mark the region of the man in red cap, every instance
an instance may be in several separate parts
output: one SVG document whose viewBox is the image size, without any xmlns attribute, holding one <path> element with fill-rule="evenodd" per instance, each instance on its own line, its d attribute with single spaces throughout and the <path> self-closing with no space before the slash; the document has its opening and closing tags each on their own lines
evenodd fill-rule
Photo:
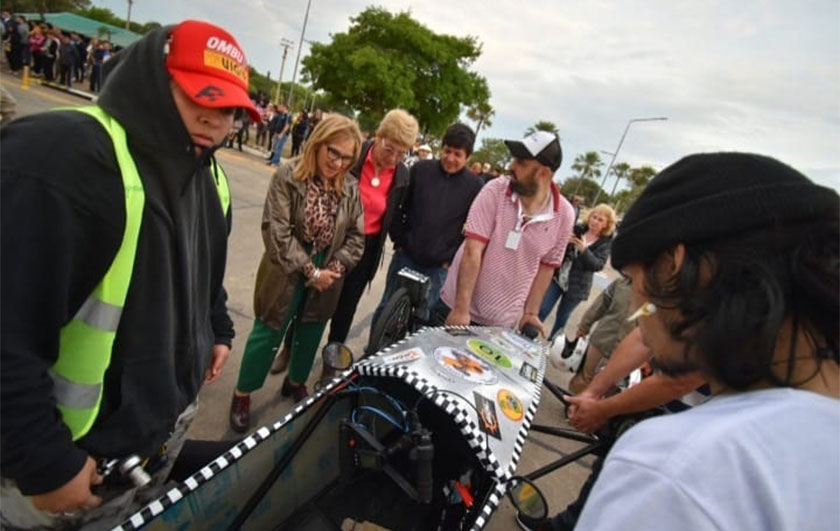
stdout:
<svg viewBox="0 0 840 531">
<path fill-rule="evenodd" d="M 184 435 L 195 412 L 199 388 L 219 378 L 234 334 L 223 285 L 230 217 L 230 196 L 226 178 L 213 156 L 240 111 L 260 119 L 248 95 L 248 66 L 242 49 L 232 35 L 212 24 L 188 21 L 153 31 L 106 63 L 106 79 L 96 106 L 39 114 L 20 119 L 2 129 L 2 232 L 0 236 L 2 307 L 0 353 L 2 446 L 0 450 L 0 524 L 11 529 L 64 529 L 113 526 L 158 492 L 182 446 Z"/>
</svg>

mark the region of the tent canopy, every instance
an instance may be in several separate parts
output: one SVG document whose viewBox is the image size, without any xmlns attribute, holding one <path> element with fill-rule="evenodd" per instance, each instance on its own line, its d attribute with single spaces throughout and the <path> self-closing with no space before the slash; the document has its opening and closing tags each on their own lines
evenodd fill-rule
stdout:
<svg viewBox="0 0 840 531">
<path fill-rule="evenodd" d="M 108 40 L 113 44 L 120 47 L 125 47 L 142 38 L 141 35 L 119 27 L 68 12 L 44 13 L 43 20 L 67 32 L 75 32 L 86 37 Z M 41 21 L 42 17 L 37 13 L 23 14 L 29 21 Z"/>
</svg>

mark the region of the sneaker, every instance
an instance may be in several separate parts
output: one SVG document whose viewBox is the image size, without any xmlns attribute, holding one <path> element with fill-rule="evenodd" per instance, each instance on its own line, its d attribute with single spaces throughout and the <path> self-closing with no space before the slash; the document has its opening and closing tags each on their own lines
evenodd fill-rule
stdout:
<svg viewBox="0 0 840 531">
<path fill-rule="evenodd" d="M 518 511 L 516 513 L 516 520 L 520 528 L 526 531 L 552 531 L 550 520 L 549 518 L 536 519 L 523 514 Z"/>
</svg>

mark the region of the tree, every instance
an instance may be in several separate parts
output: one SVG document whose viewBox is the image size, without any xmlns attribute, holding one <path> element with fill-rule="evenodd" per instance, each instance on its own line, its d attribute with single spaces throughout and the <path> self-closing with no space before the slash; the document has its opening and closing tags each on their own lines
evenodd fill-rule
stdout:
<svg viewBox="0 0 840 531">
<path fill-rule="evenodd" d="M 578 188 L 580 187 L 582 183 L 588 179 L 597 179 L 601 174 L 600 166 L 604 166 L 599 154 L 594 151 L 590 151 L 583 154 L 578 155 L 571 166 L 572 170 L 577 171 L 580 178 L 578 182 Z M 573 194 L 578 195 L 578 189 Z"/>
<path fill-rule="evenodd" d="M 483 138 L 480 148 L 474 152 L 470 160 L 474 162 L 490 163 L 492 167 L 502 170 L 511 162 L 510 152 L 502 139 L 494 138 Z"/>
<path fill-rule="evenodd" d="M 621 191 L 612 198 L 615 208 L 617 212 L 625 211 L 639 196 L 656 173 L 655 169 L 649 166 L 641 166 L 643 167 L 633 168 L 628 172 L 628 181 L 631 185 L 631 189 Z"/>
<path fill-rule="evenodd" d="M 552 122 L 543 120 L 537 121 L 537 123 L 525 130 L 525 137 L 538 131 L 545 131 L 554 134 L 559 138 L 560 137 L 558 127 Z"/>
<path fill-rule="evenodd" d="M 490 99 L 486 79 L 468 69 L 481 54 L 481 47 L 474 37 L 460 37 L 436 34 L 412 18 L 409 12 L 393 14 L 382 8 L 370 7 L 351 19 L 351 25 L 347 32 L 334 34 L 330 44 L 313 43 L 309 56 L 302 60 L 302 74 L 316 89 L 324 91 L 331 105 L 349 107 L 359 111 L 359 121 L 377 122 L 388 110 L 399 107 L 411 112 L 419 120 L 421 131 L 440 134 L 459 116 L 462 106 L 471 106 Z"/>
<path fill-rule="evenodd" d="M 495 111 L 488 101 L 481 101 L 469 108 L 466 112 L 466 116 L 471 120 L 475 121 L 476 123 L 475 129 L 476 137 L 483 126 L 492 126 L 492 118 L 495 114 Z"/>
<path fill-rule="evenodd" d="M 610 171 L 616 178 L 612 189 L 611 195 L 615 195 L 618 184 L 621 180 L 627 178 L 631 170 L 631 166 L 625 162 L 621 162 L 613 165 Z"/>
<path fill-rule="evenodd" d="M 90 0 L 10 0 L 3 3 L 3 9 L 15 13 L 29 13 L 36 12 L 40 14 L 55 12 L 73 11 L 79 9 L 87 9 L 90 5 Z"/>
<path fill-rule="evenodd" d="M 77 8 L 72 10 L 73 13 L 108 24 L 122 28 L 126 26 L 126 21 L 122 18 L 113 13 L 110 9 L 92 6 L 94 7 Z M 140 23 L 132 21 L 130 24 L 129 30 L 135 33 L 144 34 L 153 29 L 161 26 L 160 23 L 154 22 Z"/>
<path fill-rule="evenodd" d="M 596 195 L 604 195 L 603 191 L 597 183 L 593 180 L 580 177 L 569 177 L 564 182 L 560 188 L 562 193 L 567 197 L 574 195 L 581 195 L 583 198 L 583 205 L 587 205 L 591 206 Z"/>
</svg>

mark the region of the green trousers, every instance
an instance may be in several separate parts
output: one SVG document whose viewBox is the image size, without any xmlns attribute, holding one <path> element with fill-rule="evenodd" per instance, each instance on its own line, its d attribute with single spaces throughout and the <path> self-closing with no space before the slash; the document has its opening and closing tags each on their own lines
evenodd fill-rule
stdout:
<svg viewBox="0 0 840 531">
<path fill-rule="evenodd" d="M 236 390 L 245 393 L 250 393 L 262 387 L 268 374 L 277 350 L 281 347 L 285 333 L 291 323 L 295 321 L 291 339 L 291 355 L 289 367 L 289 378 L 292 383 L 299 384 L 305 383 L 309 374 L 327 322 L 301 322 L 308 290 L 301 279 L 296 286 L 286 319 L 280 330 L 268 326 L 259 319 L 255 319 L 253 328 L 249 335 L 240 368 Z M 313 263 L 319 267 L 324 258 L 325 250 L 313 257 Z"/>
</svg>

